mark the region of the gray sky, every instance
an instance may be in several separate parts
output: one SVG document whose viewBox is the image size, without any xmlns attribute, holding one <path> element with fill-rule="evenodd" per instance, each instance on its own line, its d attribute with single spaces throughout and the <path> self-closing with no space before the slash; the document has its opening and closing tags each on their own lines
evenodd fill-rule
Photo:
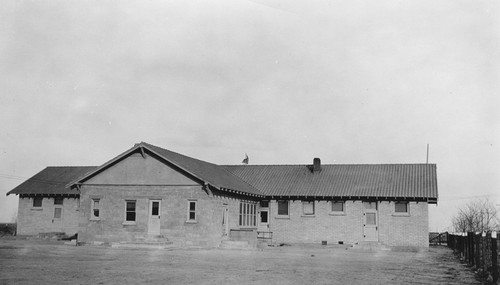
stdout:
<svg viewBox="0 0 500 285">
<path fill-rule="evenodd" d="M 218 164 L 238 164 L 248 152 L 251 164 L 310 164 L 313 157 L 320 157 L 323 163 L 425 163 L 426 145 L 430 144 L 430 162 L 438 165 L 439 206 L 430 206 L 430 230 L 445 230 L 457 206 L 476 196 L 485 196 L 500 204 L 500 1 L 238 1 L 29 1 L 9 0 L 0 2 L 0 221 L 10 221 L 17 208 L 17 196 L 4 196 L 8 191 L 47 166 L 66 165 L 100 165 L 139 142 L 144 141 L 181 153 Z"/>
</svg>

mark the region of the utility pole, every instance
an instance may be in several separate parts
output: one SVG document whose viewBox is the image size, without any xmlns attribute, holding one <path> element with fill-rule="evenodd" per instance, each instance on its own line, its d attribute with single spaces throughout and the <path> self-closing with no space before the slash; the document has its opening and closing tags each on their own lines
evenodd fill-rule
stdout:
<svg viewBox="0 0 500 285">
<path fill-rule="evenodd" d="M 428 164 L 429 156 L 429 144 L 427 144 L 427 153 L 426 160 L 426 164 Z"/>
</svg>

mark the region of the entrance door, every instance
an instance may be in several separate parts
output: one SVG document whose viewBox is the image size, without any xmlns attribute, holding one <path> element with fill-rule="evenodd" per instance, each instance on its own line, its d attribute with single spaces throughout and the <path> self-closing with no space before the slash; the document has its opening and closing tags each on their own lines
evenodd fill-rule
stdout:
<svg viewBox="0 0 500 285">
<path fill-rule="evenodd" d="M 161 213 L 161 200 L 150 200 L 149 209 L 148 233 L 148 234 L 153 235 L 160 235 Z"/>
<path fill-rule="evenodd" d="M 61 232 L 63 231 L 62 226 L 62 222 L 63 208 L 61 207 L 56 207 L 58 206 L 54 207 L 54 215 L 52 221 L 52 230 L 56 231 Z"/>
<path fill-rule="evenodd" d="M 263 232 L 268 232 L 269 230 L 269 212 L 268 208 L 261 208 L 259 218 L 258 231 Z"/>
<path fill-rule="evenodd" d="M 378 221 L 377 202 L 363 202 L 364 214 L 363 212 L 364 218 L 364 223 L 363 227 L 364 239 L 366 241 L 378 241 Z"/>
<path fill-rule="evenodd" d="M 222 235 L 224 238 L 228 238 L 229 234 L 229 223 L 228 219 L 229 217 L 228 212 L 228 208 L 227 204 L 225 204 L 223 205 L 222 224 Z"/>
</svg>

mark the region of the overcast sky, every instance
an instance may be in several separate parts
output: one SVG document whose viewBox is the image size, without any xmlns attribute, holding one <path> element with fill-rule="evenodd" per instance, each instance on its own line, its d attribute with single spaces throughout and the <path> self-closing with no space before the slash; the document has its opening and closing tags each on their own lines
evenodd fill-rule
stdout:
<svg viewBox="0 0 500 285">
<path fill-rule="evenodd" d="M 100 165 L 141 141 L 147 142 L 200 159 L 219 164 L 239 164 L 247 152 L 252 164 L 307 164 L 319 156 L 323 163 L 426 163 L 426 145 L 430 144 L 429 162 L 438 164 L 439 206 L 430 205 L 430 230 L 446 230 L 457 206 L 475 197 L 488 197 L 497 205 L 500 201 L 500 1 L 239 1 L 30 1 L 8 0 L 0 4 L 0 221 L 10 221 L 17 210 L 18 197 L 6 193 L 47 166 L 70 165 Z"/>
</svg>

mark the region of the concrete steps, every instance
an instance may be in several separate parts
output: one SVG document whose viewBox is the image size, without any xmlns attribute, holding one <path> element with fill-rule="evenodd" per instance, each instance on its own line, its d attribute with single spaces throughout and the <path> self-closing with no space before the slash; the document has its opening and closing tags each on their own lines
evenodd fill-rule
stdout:
<svg viewBox="0 0 500 285">
<path fill-rule="evenodd" d="M 227 240 L 223 240 L 219 246 L 219 248 L 224 249 L 249 249 L 253 248 L 249 245 L 248 241 L 237 241 Z"/>
<path fill-rule="evenodd" d="M 271 246 L 275 246 L 270 239 L 258 239 L 257 242 L 257 248 L 267 248 Z"/>
</svg>

